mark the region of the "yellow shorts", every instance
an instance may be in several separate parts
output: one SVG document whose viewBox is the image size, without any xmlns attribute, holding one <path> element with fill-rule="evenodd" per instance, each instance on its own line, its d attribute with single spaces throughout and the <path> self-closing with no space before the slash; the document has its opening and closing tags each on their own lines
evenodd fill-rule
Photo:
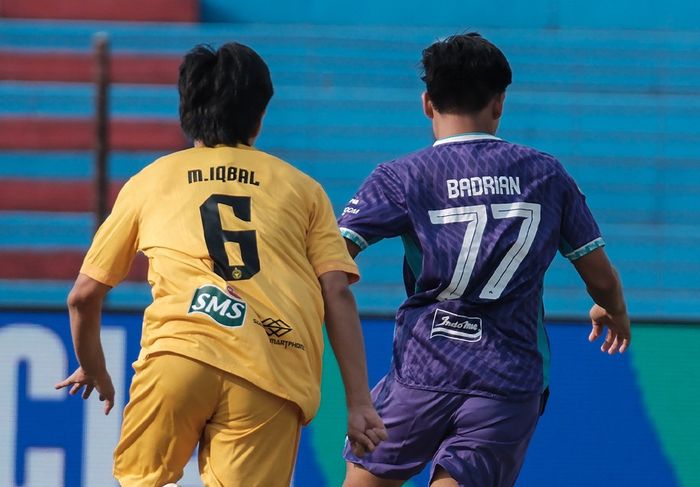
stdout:
<svg viewBox="0 0 700 487">
<path fill-rule="evenodd" d="M 125 409 L 120 440 L 114 455 L 114 474 L 123 487 L 159 487 L 179 480 L 186 464 L 199 442 L 199 465 L 202 481 L 206 487 L 262 487 L 289 486 L 297 453 L 301 423 L 301 412 L 296 404 L 271 394 L 240 378 L 195 360 L 171 353 L 152 354 L 134 365 L 136 371 L 130 390 L 130 400 Z"/>
</svg>

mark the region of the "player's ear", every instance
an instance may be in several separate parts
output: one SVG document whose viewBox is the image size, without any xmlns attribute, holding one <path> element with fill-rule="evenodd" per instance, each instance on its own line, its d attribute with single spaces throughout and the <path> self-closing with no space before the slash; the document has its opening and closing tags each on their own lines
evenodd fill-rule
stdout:
<svg viewBox="0 0 700 487">
<path fill-rule="evenodd" d="M 422 102 L 423 111 L 427 118 L 432 120 L 434 117 L 434 111 L 432 103 L 426 91 L 424 91 L 421 96 Z"/>
<path fill-rule="evenodd" d="M 495 95 L 492 106 L 492 115 L 495 120 L 500 119 L 503 113 L 505 98 L 505 92 Z"/>
</svg>

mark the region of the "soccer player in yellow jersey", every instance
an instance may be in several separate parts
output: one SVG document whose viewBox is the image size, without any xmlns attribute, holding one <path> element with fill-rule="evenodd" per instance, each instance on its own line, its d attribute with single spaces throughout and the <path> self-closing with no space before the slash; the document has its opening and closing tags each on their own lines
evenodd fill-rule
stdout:
<svg viewBox="0 0 700 487">
<path fill-rule="evenodd" d="M 179 70 L 180 116 L 183 131 L 195 141 L 195 147 L 160 158 L 129 180 L 120 192 L 112 212 L 96 234 L 68 300 L 73 341 L 80 368 L 58 385 L 75 394 L 84 386 L 83 399 L 96 389 L 108 413 L 115 399 L 99 338 L 101 306 L 106 293 L 126 276 L 137 250 L 148 256 L 153 302 L 145 309 L 141 345 L 115 457 L 114 474 L 122 486 L 159 487 L 177 481 L 198 443 L 201 478 L 206 486 L 287 486 L 291 480 L 301 426 L 313 418 L 319 403 L 324 321 L 343 376 L 348 409 L 348 438 L 358 451 L 372 451 L 387 434 L 370 400 L 360 323 L 349 283 L 358 279 L 358 272 L 339 233 L 330 203 L 320 184 L 285 162 L 252 147 L 273 91 L 267 65 L 252 49 L 232 42 L 216 50 L 200 45 L 187 54 Z"/>
</svg>

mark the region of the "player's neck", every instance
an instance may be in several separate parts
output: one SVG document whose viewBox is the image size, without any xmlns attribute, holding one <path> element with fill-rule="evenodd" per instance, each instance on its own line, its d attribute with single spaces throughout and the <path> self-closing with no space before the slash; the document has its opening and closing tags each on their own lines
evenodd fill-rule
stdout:
<svg viewBox="0 0 700 487">
<path fill-rule="evenodd" d="M 201 148 L 208 147 L 200 140 L 194 140 L 193 145 L 194 148 Z M 252 147 L 254 139 L 255 138 L 250 138 L 247 144 L 244 144 Z"/>
<path fill-rule="evenodd" d="M 498 127 L 498 121 L 484 117 L 479 114 L 475 116 L 448 114 L 436 114 L 433 119 L 433 131 L 436 139 L 438 140 L 449 137 L 469 133 L 482 133 L 495 135 Z"/>
</svg>

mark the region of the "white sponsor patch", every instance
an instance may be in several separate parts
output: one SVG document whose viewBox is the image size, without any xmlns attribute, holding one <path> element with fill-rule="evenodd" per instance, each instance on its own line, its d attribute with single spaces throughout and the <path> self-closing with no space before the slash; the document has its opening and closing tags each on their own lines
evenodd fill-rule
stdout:
<svg viewBox="0 0 700 487">
<path fill-rule="evenodd" d="M 431 338 L 438 336 L 459 340 L 474 342 L 479 341 L 482 337 L 482 322 L 481 318 L 475 317 L 469 317 L 453 313 L 436 308 L 433 320 L 431 334 Z"/>
</svg>

